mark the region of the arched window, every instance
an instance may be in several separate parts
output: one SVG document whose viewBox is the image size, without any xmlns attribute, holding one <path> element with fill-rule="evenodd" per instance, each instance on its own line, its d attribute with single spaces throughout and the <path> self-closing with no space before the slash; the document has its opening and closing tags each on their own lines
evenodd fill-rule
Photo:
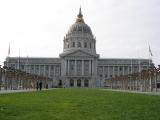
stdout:
<svg viewBox="0 0 160 120">
<path fill-rule="evenodd" d="M 72 42 L 72 47 L 75 47 L 75 42 Z"/>
<path fill-rule="evenodd" d="M 74 86 L 74 80 L 72 78 L 70 81 L 70 85 L 71 87 Z"/>
<path fill-rule="evenodd" d="M 81 87 L 81 80 L 79 78 L 77 81 L 77 87 Z"/>
<path fill-rule="evenodd" d="M 84 48 L 87 48 L 87 42 L 84 43 Z"/>
<path fill-rule="evenodd" d="M 78 27 L 78 31 L 82 31 L 82 27 Z"/>
<path fill-rule="evenodd" d="M 80 48 L 81 48 L 81 43 L 79 41 L 77 47 Z"/>
<path fill-rule="evenodd" d="M 62 80 L 59 80 L 58 86 L 62 86 Z"/>
<path fill-rule="evenodd" d="M 90 43 L 90 48 L 92 48 L 92 43 Z"/>
<path fill-rule="evenodd" d="M 66 44 L 67 48 L 69 48 L 69 43 L 67 41 Z"/>
<path fill-rule="evenodd" d="M 84 82 L 84 86 L 87 87 L 89 86 L 89 80 L 85 79 Z"/>
</svg>

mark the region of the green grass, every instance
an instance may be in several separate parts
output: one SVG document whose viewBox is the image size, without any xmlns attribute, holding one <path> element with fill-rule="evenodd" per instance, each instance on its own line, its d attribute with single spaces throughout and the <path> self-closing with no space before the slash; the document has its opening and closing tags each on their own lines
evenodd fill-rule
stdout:
<svg viewBox="0 0 160 120">
<path fill-rule="evenodd" d="M 23 93 L 4 94 L 0 94 L 0 120 L 160 120 L 160 96 L 147 95 L 139 94 L 127 93 L 119 92 L 105 91 L 97 89 L 56 89 L 54 90 Z"/>
</svg>

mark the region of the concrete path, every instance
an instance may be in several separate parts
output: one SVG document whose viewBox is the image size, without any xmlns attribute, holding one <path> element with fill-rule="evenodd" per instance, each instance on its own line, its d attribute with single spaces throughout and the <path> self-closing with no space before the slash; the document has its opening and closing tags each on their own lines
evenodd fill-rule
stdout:
<svg viewBox="0 0 160 120">
<path fill-rule="evenodd" d="M 27 92 L 38 91 L 35 89 L 25 89 L 23 90 L 1 90 L 0 93 L 1 94 L 16 93 L 21 92 Z M 52 89 L 42 89 L 42 91 L 47 90 L 51 90 L 55 88 L 50 88 Z"/>
<path fill-rule="evenodd" d="M 24 90 L 1 90 L 0 93 L 1 94 L 13 93 L 24 92 L 28 92 L 37 91 L 34 89 L 26 89 Z"/>
<path fill-rule="evenodd" d="M 134 93 L 141 94 L 154 95 L 160 95 L 160 91 L 156 92 L 155 91 L 151 92 L 145 92 L 137 91 L 123 90 L 109 89 L 101 89 L 103 90 L 112 91 L 123 92 Z"/>
</svg>

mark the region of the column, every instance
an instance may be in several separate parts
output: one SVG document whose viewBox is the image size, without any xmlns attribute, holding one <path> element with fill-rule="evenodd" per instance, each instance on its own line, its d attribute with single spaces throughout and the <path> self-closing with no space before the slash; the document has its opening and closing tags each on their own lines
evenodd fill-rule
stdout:
<svg viewBox="0 0 160 120">
<path fill-rule="evenodd" d="M 84 87 L 84 79 L 81 79 L 81 87 Z"/>
<path fill-rule="evenodd" d="M 103 69 L 102 73 L 101 86 L 102 88 L 104 85 L 105 77 L 104 70 L 104 66 L 102 66 L 102 71 Z"/>
<path fill-rule="evenodd" d="M 39 76 L 40 74 L 40 64 L 39 66 Z"/>
<path fill-rule="evenodd" d="M 67 60 L 65 60 L 65 64 L 64 73 L 65 71 L 64 76 L 68 75 L 67 74 Z"/>
<path fill-rule="evenodd" d="M 128 70 L 128 74 L 130 74 L 129 67 L 130 66 L 127 66 Z"/>
<path fill-rule="evenodd" d="M 155 86 L 155 92 L 157 92 L 157 73 L 153 73 L 155 74 L 154 78 Z"/>
<path fill-rule="evenodd" d="M 115 75 L 115 74 L 114 71 L 115 73 L 114 67 L 113 65 L 113 76 L 112 77 L 116 76 Z"/>
<path fill-rule="evenodd" d="M 74 79 L 74 87 L 77 87 L 77 79 Z"/>
<path fill-rule="evenodd" d="M 70 75 L 70 69 L 69 71 L 70 67 L 70 60 L 68 60 L 68 75 Z"/>
<path fill-rule="evenodd" d="M 93 74 L 93 68 L 92 63 L 93 65 L 93 60 L 91 60 L 91 77 Z"/>
<path fill-rule="evenodd" d="M 48 67 L 49 71 L 48 70 L 48 75 L 50 78 L 50 72 L 51 66 L 49 65 Z"/>
<path fill-rule="evenodd" d="M 28 65 L 28 73 L 30 73 L 30 65 Z"/>
<path fill-rule="evenodd" d="M 34 66 L 34 71 L 33 69 L 35 75 L 36 73 L 36 68 L 34 64 L 33 68 Z"/>
<path fill-rule="evenodd" d="M 45 75 L 46 71 L 46 65 L 44 65 L 43 75 L 45 76 L 46 74 Z M 47 77 L 48 77 L 48 76 L 47 75 Z"/>
<path fill-rule="evenodd" d="M 108 66 L 108 73 L 106 74 L 108 74 L 107 78 L 111 78 L 110 77 L 109 65 Z"/>
<path fill-rule="evenodd" d="M 151 72 L 149 75 L 149 83 L 150 87 L 149 88 L 151 93 L 152 91 L 152 81 Z"/>
<path fill-rule="evenodd" d="M 77 75 L 77 60 L 75 58 L 75 67 L 74 74 Z"/>
<path fill-rule="evenodd" d="M 118 76 L 120 76 L 119 71 L 119 65 L 118 68 Z"/>
<path fill-rule="evenodd" d="M 124 66 L 122 66 L 122 73 L 124 76 Z"/>
<path fill-rule="evenodd" d="M 92 75 L 96 74 L 98 74 L 94 72 L 98 71 L 95 69 L 97 69 L 97 65 L 95 68 L 95 63 L 93 59 L 92 61 Z"/>
<path fill-rule="evenodd" d="M 103 71 L 102 76 L 104 78 L 105 78 L 104 71 L 104 66 L 102 66 L 102 71 L 103 69 L 102 73 Z"/>
<path fill-rule="evenodd" d="M 82 60 L 82 77 L 84 74 L 84 60 Z"/>
<path fill-rule="evenodd" d="M 54 72 L 53 73 L 54 78 L 56 75 L 55 76 L 56 72 L 55 73 L 56 69 L 56 65 L 54 65 L 53 68 Z"/>
<path fill-rule="evenodd" d="M 89 77 L 91 74 L 91 60 L 89 60 Z"/>
</svg>

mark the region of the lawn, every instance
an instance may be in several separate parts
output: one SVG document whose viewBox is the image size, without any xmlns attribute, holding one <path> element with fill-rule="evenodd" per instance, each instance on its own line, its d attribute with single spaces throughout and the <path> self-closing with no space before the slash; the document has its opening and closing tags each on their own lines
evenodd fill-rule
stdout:
<svg viewBox="0 0 160 120">
<path fill-rule="evenodd" d="M 148 95 L 139 94 L 131 93 L 115 92 L 97 89 L 65 89 L 61 88 L 63 89 L 58 89 L 46 91 L 39 91 L 23 93 L 0 94 L 0 120 L 160 120 L 160 96 Z"/>
</svg>

